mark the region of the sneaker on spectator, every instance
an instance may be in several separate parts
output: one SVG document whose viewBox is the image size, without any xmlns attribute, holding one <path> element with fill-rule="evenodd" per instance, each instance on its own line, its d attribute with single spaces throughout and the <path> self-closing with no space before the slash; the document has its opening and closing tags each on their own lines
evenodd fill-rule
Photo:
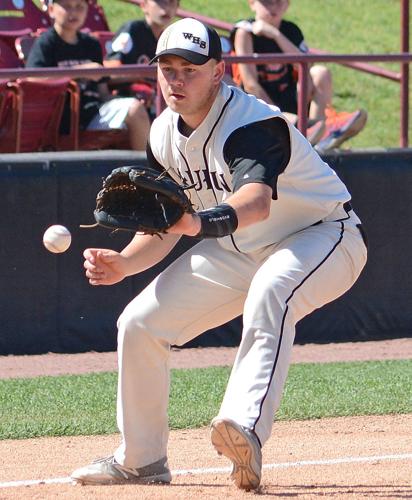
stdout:
<svg viewBox="0 0 412 500">
<path fill-rule="evenodd" d="M 164 483 L 171 483 L 171 476 L 166 457 L 156 462 L 140 468 L 131 468 L 123 466 L 116 462 L 114 455 L 96 460 L 89 465 L 76 470 L 71 474 L 71 478 L 76 482 L 82 484 L 106 485 L 111 484 L 126 484 L 130 483 L 137 484 Z"/>
<path fill-rule="evenodd" d="M 306 135 L 308 140 L 312 146 L 316 145 L 323 136 L 326 128 L 326 125 L 324 120 L 318 120 L 314 121 L 309 121 Z"/>
<path fill-rule="evenodd" d="M 365 126 L 367 119 L 367 112 L 362 109 L 357 110 L 353 112 L 338 112 L 332 108 L 327 108 L 326 111 L 325 130 L 322 137 L 315 147 L 318 152 L 325 152 L 332 149 L 337 148 L 346 140 L 358 134 Z"/>
</svg>

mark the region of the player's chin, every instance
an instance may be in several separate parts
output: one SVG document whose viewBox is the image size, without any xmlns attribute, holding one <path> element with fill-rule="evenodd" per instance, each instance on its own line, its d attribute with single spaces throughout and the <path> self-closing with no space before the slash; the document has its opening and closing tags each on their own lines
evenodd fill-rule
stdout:
<svg viewBox="0 0 412 500">
<path fill-rule="evenodd" d="M 184 106 L 186 101 L 184 96 L 180 95 L 173 94 L 173 95 L 168 96 L 167 100 L 167 104 L 172 110 L 177 111 L 182 110 L 182 106 Z"/>
</svg>

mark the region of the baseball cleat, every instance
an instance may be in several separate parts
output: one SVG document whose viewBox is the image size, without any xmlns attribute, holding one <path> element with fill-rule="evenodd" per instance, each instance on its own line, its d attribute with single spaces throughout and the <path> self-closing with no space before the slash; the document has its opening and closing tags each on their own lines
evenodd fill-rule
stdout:
<svg viewBox="0 0 412 500">
<path fill-rule="evenodd" d="M 241 489 L 248 490 L 258 489 L 261 479 L 262 457 L 261 448 L 257 437 L 254 432 L 241 426 L 235 422 L 229 419 L 223 419 L 216 417 L 211 424 L 211 440 L 214 447 L 219 455 L 223 455 L 231 460 L 233 465 L 230 477 L 236 486 Z"/>
<path fill-rule="evenodd" d="M 130 484 L 171 483 L 171 476 L 166 457 L 152 464 L 139 468 L 131 468 L 118 464 L 113 456 L 110 456 L 96 460 L 89 465 L 75 470 L 70 476 L 76 483 L 94 485 L 125 484 Z"/>
</svg>

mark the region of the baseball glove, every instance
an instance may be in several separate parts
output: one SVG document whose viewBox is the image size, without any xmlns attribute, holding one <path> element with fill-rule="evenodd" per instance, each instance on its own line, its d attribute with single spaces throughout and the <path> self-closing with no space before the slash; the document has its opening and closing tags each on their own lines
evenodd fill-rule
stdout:
<svg viewBox="0 0 412 500">
<path fill-rule="evenodd" d="M 115 168 L 103 181 L 103 187 L 97 195 L 96 204 L 94 215 L 97 225 L 117 230 L 122 229 L 147 234 L 153 234 L 166 233 L 168 228 L 175 224 L 185 212 L 193 213 L 192 204 L 184 191 L 188 187 L 179 185 L 166 172 L 160 173 L 153 169 L 141 166 Z"/>
</svg>

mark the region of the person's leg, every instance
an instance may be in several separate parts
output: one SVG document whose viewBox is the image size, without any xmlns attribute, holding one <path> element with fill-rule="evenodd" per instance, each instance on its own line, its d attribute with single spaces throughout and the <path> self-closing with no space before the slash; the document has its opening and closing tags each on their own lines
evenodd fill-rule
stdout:
<svg viewBox="0 0 412 500">
<path fill-rule="evenodd" d="M 134 98 L 124 97 L 108 100 L 100 106 L 99 111 L 93 119 L 89 123 L 87 129 L 92 130 L 128 129 L 130 145 L 132 149 L 140 151 L 146 150 L 146 145 L 149 135 L 151 122 L 147 110 L 143 101 Z"/>
<path fill-rule="evenodd" d="M 143 101 L 135 99 L 129 108 L 127 115 L 125 119 L 125 123 L 128 129 L 131 148 L 138 151 L 145 151 L 149 134 L 151 123 L 146 106 Z"/>
<path fill-rule="evenodd" d="M 325 119 L 325 110 L 332 105 L 333 91 L 333 84 L 331 71 L 327 67 L 320 65 L 315 65 L 310 68 L 310 75 L 312 82 L 310 96 L 311 96 L 311 100 L 309 112 L 309 118 L 312 120 L 320 120 Z"/>
<path fill-rule="evenodd" d="M 207 330 L 229 321 L 241 313 L 248 285 L 241 273 L 241 266 L 231 263 L 231 253 L 222 250 L 216 242 L 209 241 L 199 245 L 206 247 L 205 252 L 199 248 L 191 249 L 163 272 L 125 308 L 118 321 L 118 362 L 119 366 L 117 420 L 123 442 L 115 454 L 117 462 L 127 465 L 144 465 L 155 461 L 165 455 L 168 435 L 168 422 L 167 411 L 169 392 L 169 357 L 171 345 L 181 345 Z"/>
<path fill-rule="evenodd" d="M 317 120 L 321 119 L 325 121 L 325 125 L 323 133 L 317 142 L 311 142 L 320 153 L 339 147 L 345 141 L 355 136 L 365 127 L 367 119 L 367 112 L 363 109 L 358 109 L 352 112 L 339 112 L 335 110 L 332 104 L 333 94 L 333 87 L 332 74 L 329 69 L 321 65 L 315 65 L 310 70 L 311 89 L 310 94 L 311 99 L 309 116 L 311 120 Z"/>
<path fill-rule="evenodd" d="M 242 339 L 219 414 L 212 424 L 212 441 L 218 451 L 234 461 L 233 479 L 239 487 L 247 489 L 255 488 L 260 481 L 259 452 L 256 445 L 256 438 L 262 446 L 270 435 L 275 412 L 279 407 L 285 381 L 287 376 L 296 323 L 309 313 L 340 296 L 351 287 L 358 277 L 366 261 L 366 249 L 358 229 L 353 222 L 328 222 L 313 226 L 290 237 L 278 245 L 256 273 L 251 284 L 245 304 L 243 318 L 244 327 Z M 242 427 L 247 431 L 242 435 Z"/>
<path fill-rule="evenodd" d="M 160 461 L 164 464 L 167 450 L 168 430 L 167 410 L 169 393 L 169 354 L 171 344 L 180 345 L 209 329 L 229 321 L 241 313 L 248 288 L 256 268 L 256 262 L 245 255 L 224 250 L 215 240 L 205 240 L 191 249 L 173 263 L 162 273 L 125 308 L 118 321 L 118 367 L 119 371 L 118 388 L 117 419 L 122 441 L 114 456 L 116 463 L 125 468 L 141 468 Z M 81 482 L 92 482 L 96 476 L 102 478 L 101 467 L 88 466 L 71 476 Z M 99 479 L 100 483 L 108 481 Z"/>
</svg>

